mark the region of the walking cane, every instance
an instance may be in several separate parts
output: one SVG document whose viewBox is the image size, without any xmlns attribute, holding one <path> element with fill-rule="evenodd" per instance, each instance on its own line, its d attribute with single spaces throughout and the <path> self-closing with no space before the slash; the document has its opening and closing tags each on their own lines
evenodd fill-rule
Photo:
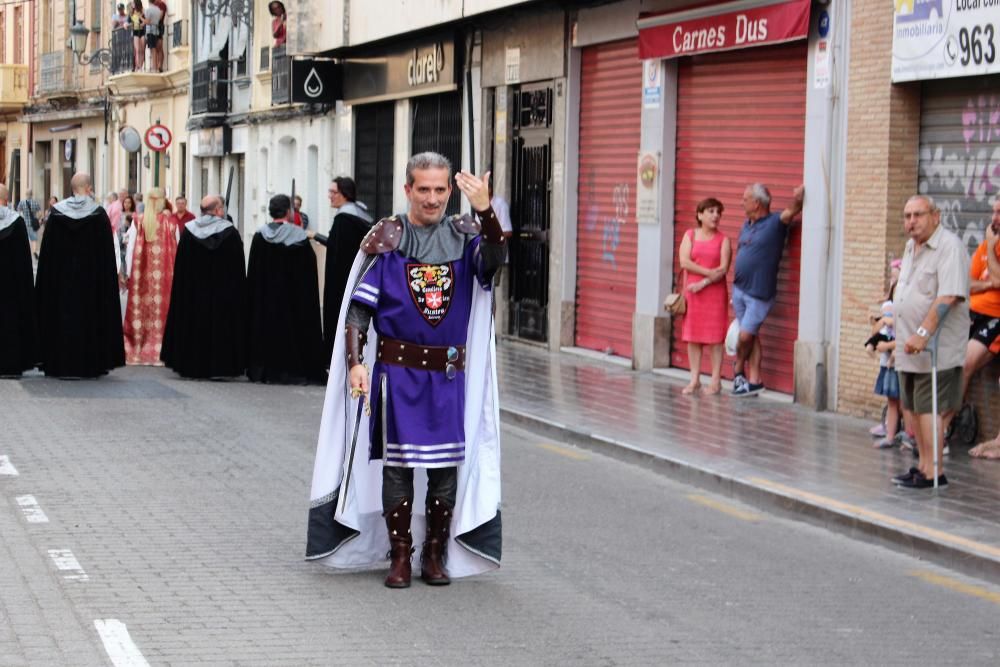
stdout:
<svg viewBox="0 0 1000 667">
<path fill-rule="evenodd" d="M 933 453 L 933 472 L 934 476 L 933 489 L 938 490 L 939 468 L 939 427 L 937 381 L 938 340 L 941 332 L 944 321 L 949 311 L 946 311 L 939 319 L 937 327 L 930 344 L 930 349 L 932 369 L 931 371 L 932 391 L 933 435 L 932 439 Z"/>
</svg>

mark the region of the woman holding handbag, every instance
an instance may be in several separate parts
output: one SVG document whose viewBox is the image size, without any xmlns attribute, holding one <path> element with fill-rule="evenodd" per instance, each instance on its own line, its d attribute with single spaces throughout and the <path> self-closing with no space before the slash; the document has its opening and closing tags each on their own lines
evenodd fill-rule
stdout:
<svg viewBox="0 0 1000 667">
<path fill-rule="evenodd" d="M 684 234 L 679 251 L 679 266 L 685 273 L 683 294 L 686 300 L 686 313 L 682 321 L 681 337 L 688 345 L 691 380 L 681 393 L 692 394 L 701 389 L 700 375 L 703 346 L 710 346 L 712 377 L 705 394 L 718 394 L 721 390 L 721 372 L 723 356 L 723 344 L 728 323 L 728 293 L 726 279 L 732 256 L 731 242 L 718 228 L 724 207 L 720 201 L 710 197 L 699 202 L 696 211 L 697 226 Z"/>
</svg>

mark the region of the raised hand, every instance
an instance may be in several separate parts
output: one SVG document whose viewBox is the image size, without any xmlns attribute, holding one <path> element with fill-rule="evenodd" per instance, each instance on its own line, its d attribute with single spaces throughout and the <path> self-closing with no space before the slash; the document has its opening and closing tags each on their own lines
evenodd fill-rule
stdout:
<svg viewBox="0 0 1000 667">
<path fill-rule="evenodd" d="M 466 171 L 461 171 L 455 175 L 456 184 L 466 197 L 475 211 L 480 212 L 487 210 L 490 206 L 489 183 L 491 172 L 486 172 L 482 179 Z"/>
</svg>

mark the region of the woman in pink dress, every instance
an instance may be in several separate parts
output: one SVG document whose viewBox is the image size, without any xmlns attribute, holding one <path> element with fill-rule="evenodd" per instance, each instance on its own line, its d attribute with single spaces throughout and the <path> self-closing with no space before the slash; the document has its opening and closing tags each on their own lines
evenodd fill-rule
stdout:
<svg viewBox="0 0 1000 667">
<path fill-rule="evenodd" d="M 689 384 L 683 390 L 683 394 L 693 394 L 701 388 L 700 374 L 703 345 L 708 345 L 711 353 L 712 377 L 705 394 L 718 394 L 721 389 L 721 371 L 723 356 L 723 344 L 727 328 L 728 293 L 726 279 L 732 255 L 730 240 L 719 231 L 719 223 L 724 207 L 716 198 L 707 198 L 698 203 L 696 213 L 697 227 L 685 232 L 679 251 L 679 264 L 686 274 L 684 285 L 687 311 L 682 324 L 681 339 L 687 343 L 691 377 Z"/>
<path fill-rule="evenodd" d="M 128 281 L 129 292 L 124 325 L 126 360 L 127 364 L 161 365 L 160 356 L 164 326 L 169 307 L 174 265 L 178 240 L 178 230 L 170 206 L 157 187 L 147 192 L 141 225 L 137 230 L 131 272 Z"/>
</svg>

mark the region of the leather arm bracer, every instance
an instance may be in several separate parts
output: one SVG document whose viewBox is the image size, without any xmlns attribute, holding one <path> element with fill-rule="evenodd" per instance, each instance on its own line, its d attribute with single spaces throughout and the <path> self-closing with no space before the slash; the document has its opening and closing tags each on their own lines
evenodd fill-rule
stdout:
<svg viewBox="0 0 1000 667">
<path fill-rule="evenodd" d="M 476 214 L 481 224 L 481 234 L 486 242 L 497 245 L 505 243 L 506 239 L 500 223 L 491 205 L 486 211 L 476 211 Z"/>
<path fill-rule="evenodd" d="M 347 365 L 348 371 L 356 365 L 364 363 L 364 349 L 367 342 L 367 332 L 359 329 L 356 325 L 348 323 L 345 329 L 347 357 Z"/>
</svg>

